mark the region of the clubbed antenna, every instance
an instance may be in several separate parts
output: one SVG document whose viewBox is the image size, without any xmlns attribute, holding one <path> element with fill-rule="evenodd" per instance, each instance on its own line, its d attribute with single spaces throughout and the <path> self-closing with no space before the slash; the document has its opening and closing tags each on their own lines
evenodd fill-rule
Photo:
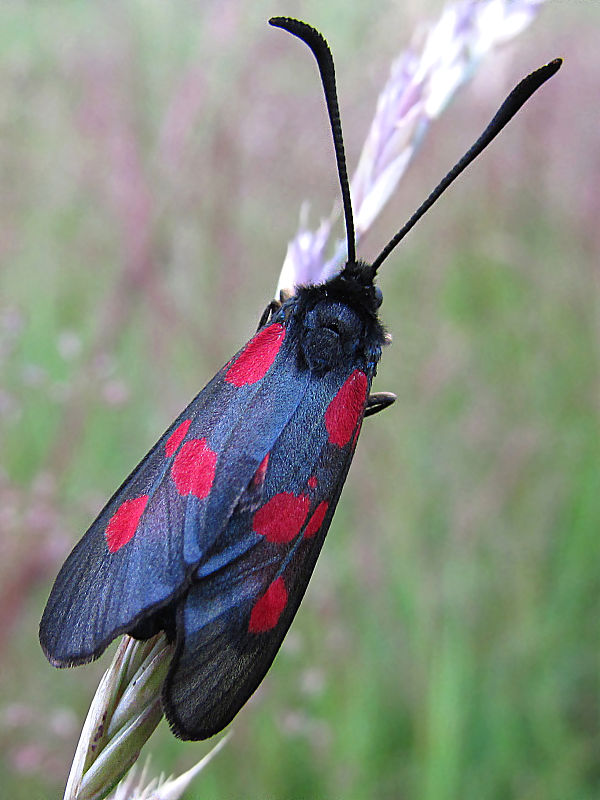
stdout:
<svg viewBox="0 0 600 800">
<path fill-rule="evenodd" d="M 284 17 L 274 17 L 269 20 L 270 25 L 284 29 L 306 43 L 313 53 L 317 62 L 323 86 L 332 132 L 342 196 L 346 229 L 347 245 L 347 259 L 348 263 L 354 263 L 356 259 L 355 234 L 350 192 L 347 171 L 335 78 L 335 72 L 333 58 L 327 42 L 319 32 L 307 24 L 295 19 Z"/>
<path fill-rule="evenodd" d="M 482 134 L 471 147 L 447 174 L 400 230 L 383 249 L 372 264 L 373 276 L 392 251 L 449 186 L 478 155 L 483 151 L 541 85 L 556 73 L 562 64 L 562 59 L 558 58 L 539 68 L 527 76 L 512 90 Z"/>
</svg>

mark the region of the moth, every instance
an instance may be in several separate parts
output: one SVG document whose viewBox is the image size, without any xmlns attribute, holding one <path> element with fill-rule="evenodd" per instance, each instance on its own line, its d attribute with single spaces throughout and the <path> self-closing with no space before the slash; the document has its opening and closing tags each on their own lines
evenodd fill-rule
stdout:
<svg viewBox="0 0 600 800">
<path fill-rule="evenodd" d="M 95 660 L 115 637 L 125 633 L 142 640 L 164 631 L 175 649 L 162 692 L 163 709 L 175 735 L 183 739 L 205 739 L 219 732 L 232 720 L 264 678 L 300 605 L 332 519 L 355 449 L 363 420 L 389 406 L 395 399 L 391 393 L 371 393 L 371 387 L 387 336 L 378 316 L 383 294 L 374 282 L 379 268 L 401 240 L 444 191 L 502 129 L 525 102 L 561 65 L 558 59 L 525 77 L 507 98 L 484 132 L 371 264 L 358 260 L 332 56 L 325 39 L 312 27 L 295 19 L 276 17 L 269 22 L 299 38 L 312 50 L 319 68 L 332 131 L 345 218 L 348 259 L 337 275 L 319 285 L 297 286 L 294 295 L 268 304 L 256 333 L 189 404 L 117 490 L 68 557 L 53 586 L 40 625 L 40 643 L 50 662 L 59 668 Z"/>
</svg>

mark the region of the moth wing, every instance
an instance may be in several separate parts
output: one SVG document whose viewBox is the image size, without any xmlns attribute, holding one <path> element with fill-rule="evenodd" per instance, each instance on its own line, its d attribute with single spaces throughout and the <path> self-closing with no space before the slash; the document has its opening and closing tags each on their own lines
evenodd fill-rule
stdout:
<svg viewBox="0 0 600 800">
<path fill-rule="evenodd" d="M 186 599 L 179 605 L 177 621 L 177 648 L 163 691 L 163 706 L 174 732 L 183 739 L 205 739 L 224 729 L 259 685 L 271 664 L 298 609 L 326 535 L 350 465 L 362 419 L 370 380 L 356 369 L 349 375 L 346 371 L 311 380 L 305 396 L 269 454 L 264 491 L 259 508 L 238 507 L 214 547 L 198 565 Z"/>
<path fill-rule="evenodd" d="M 275 442 L 300 401 L 307 384 L 307 376 L 300 373 L 290 355 L 295 346 L 286 339 L 284 325 L 270 325 L 262 330 L 224 367 L 182 413 L 120 487 L 68 557 L 55 582 L 40 624 L 40 641 L 48 659 L 58 667 L 82 663 L 97 657 L 117 634 L 139 630 L 147 635 L 163 627 L 169 630 L 170 605 L 188 587 L 194 568 L 223 530 L 265 454 Z M 283 376 L 286 391 L 277 391 Z"/>
</svg>

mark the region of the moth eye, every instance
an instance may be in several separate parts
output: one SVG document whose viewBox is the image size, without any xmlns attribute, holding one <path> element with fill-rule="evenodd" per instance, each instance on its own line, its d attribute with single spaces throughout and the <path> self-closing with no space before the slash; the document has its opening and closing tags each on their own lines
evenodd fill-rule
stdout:
<svg viewBox="0 0 600 800">
<path fill-rule="evenodd" d="M 376 286 L 375 288 L 374 286 L 374 292 L 376 308 L 380 307 L 383 301 L 383 294 L 380 288 Z"/>
</svg>

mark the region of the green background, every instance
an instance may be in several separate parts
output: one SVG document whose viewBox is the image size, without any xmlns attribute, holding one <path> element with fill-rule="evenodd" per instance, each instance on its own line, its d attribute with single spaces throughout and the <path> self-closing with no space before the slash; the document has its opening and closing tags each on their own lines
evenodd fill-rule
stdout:
<svg viewBox="0 0 600 800">
<path fill-rule="evenodd" d="M 367 423 L 332 528 L 302 608 L 266 681 L 232 726 L 235 736 L 189 791 L 189 798 L 405 798 L 419 800 L 506 798 L 587 800 L 600 795 L 598 657 L 600 477 L 598 453 L 599 72 L 597 3 L 550 2 L 526 33 L 487 60 L 474 81 L 435 125 L 394 198 L 360 250 L 372 258 L 483 127 L 507 91 L 523 74 L 559 54 L 566 66 L 426 217 L 382 269 L 383 317 L 393 336 L 373 388 L 397 392 L 398 403 Z M 344 4 L 340 2 L 128 2 L 4 2 L 0 7 L 0 779 L 1 794 L 16 800 L 59 797 L 89 700 L 110 656 L 79 670 L 54 671 L 37 644 L 37 625 L 53 578 L 66 554 L 113 490 L 187 402 L 252 332 L 270 296 L 303 199 L 310 199 L 313 222 L 326 213 L 339 190 L 315 67 L 298 43 L 264 24 L 273 12 L 300 16 L 323 30 L 334 50 L 350 170 L 356 160 L 390 61 L 408 41 L 417 23 L 441 4 Z M 163 723 L 147 747 L 154 771 L 180 772 L 206 752 L 206 744 L 177 742 Z"/>
</svg>

